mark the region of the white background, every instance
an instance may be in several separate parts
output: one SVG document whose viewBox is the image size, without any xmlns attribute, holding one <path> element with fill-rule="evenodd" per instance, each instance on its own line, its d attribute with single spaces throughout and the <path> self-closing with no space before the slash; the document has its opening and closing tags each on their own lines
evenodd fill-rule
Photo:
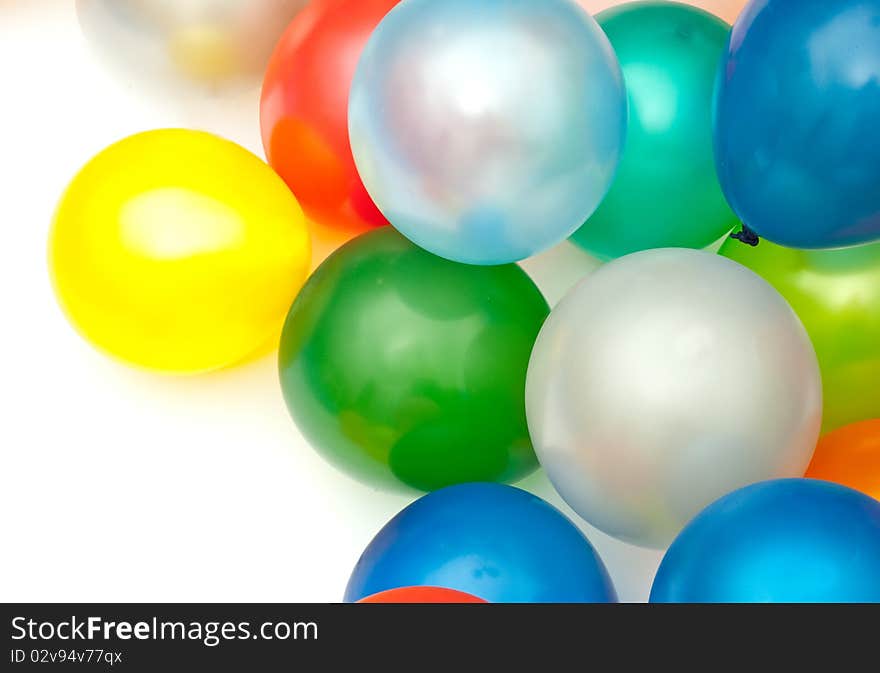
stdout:
<svg viewBox="0 0 880 673">
<path fill-rule="evenodd" d="M 352 566 L 373 535 L 410 500 L 404 495 L 377 492 L 333 470 L 305 443 L 286 413 L 276 376 L 274 356 L 223 373 L 193 378 L 169 378 L 130 370 L 100 356 L 74 334 L 57 308 L 48 281 L 45 257 L 47 229 L 59 194 L 78 168 L 102 147 L 129 134 L 156 127 L 181 126 L 206 129 L 235 140 L 262 156 L 258 123 L 258 85 L 230 94 L 192 92 L 172 95 L 120 74 L 94 55 L 81 36 L 72 0 L 0 0 L 0 299 L 0 391 L 0 601 L 188 601 L 323 602 L 340 600 Z M 627 546 L 591 529 L 562 504 L 541 472 L 518 484 L 553 502 L 582 526 L 604 560 L 624 601 L 646 600 L 661 553 Z M 551 301 L 596 264 L 567 244 L 525 264 Z"/>
</svg>

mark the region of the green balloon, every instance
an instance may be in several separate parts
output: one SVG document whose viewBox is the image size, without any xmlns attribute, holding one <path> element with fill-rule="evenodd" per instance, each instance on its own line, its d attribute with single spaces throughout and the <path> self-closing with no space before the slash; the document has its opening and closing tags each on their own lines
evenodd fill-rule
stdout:
<svg viewBox="0 0 880 673">
<path fill-rule="evenodd" d="M 788 301 L 803 322 L 814 344 L 822 371 L 824 396 L 824 430 L 829 431 L 851 423 L 880 417 L 880 243 L 839 249 L 799 250 L 781 247 L 763 239 L 753 248 L 730 237 L 719 253 L 750 268 L 771 283 Z"/>
<path fill-rule="evenodd" d="M 281 384 L 290 413 L 306 438 L 335 465 L 370 484 L 387 487 L 405 485 L 427 491 L 462 482 L 518 480 L 538 466 L 528 434 L 525 413 L 525 377 L 531 350 L 550 308 L 531 279 L 516 265 L 482 267 L 450 262 L 420 249 L 389 226 L 357 237 L 328 258 L 307 282 L 290 310 L 282 335 L 279 358 Z"/>
<path fill-rule="evenodd" d="M 594 215 L 573 235 L 572 240 L 595 256 L 606 260 L 647 249 L 665 247 L 703 248 L 719 240 L 739 223 L 722 194 L 716 172 L 713 151 L 712 111 L 715 76 L 729 32 L 729 26 L 715 16 L 694 7 L 670 2 L 639 2 L 618 6 L 596 15 L 598 21 L 606 33 L 621 62 L 628 94 L 629 124 L 624 153 L 611 189 Z"/>
</svg>

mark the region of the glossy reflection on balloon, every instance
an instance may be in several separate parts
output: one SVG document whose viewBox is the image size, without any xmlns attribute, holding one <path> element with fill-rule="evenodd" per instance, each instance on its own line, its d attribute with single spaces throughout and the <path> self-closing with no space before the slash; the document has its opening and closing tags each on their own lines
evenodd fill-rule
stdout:
<svg viewBox="0 0 880 673">
<path fill-rule="evenodd" d="M 877 393 L 880 379 L 880 242 L 841 249 L 817 250 L 798 250 L 781 247 L 764 240 L 755 248 L 730 238 L 721 248 L 721 254 L 746 266 L 770 282 L 787 300 L 803 322 L 815 347 L 822 372 L 824 396 L 823 428 L 830 430 L 858 421 L 880 417 L 880 397 Z"/>
<path fill-rule="evenodd" d="M 655 578 L 650 598 L 652 602 L 705 603 L 880 602 L 880 502 L 854 490 L 826 482 L 806 479 L 790 479 L 765 482 L 747 487 L 725 496 L 704 510 L 686 527 L 667 551 Z"/>
<path fill-rule="evenodd" d="M 803 475 L 816 444 L 821 420 L 821 383 L 815 354 L 803 326 L 781 296 L 761 278 L 741 266 L 711 253 L 682 249 L 662 249 L 632 254 L 603 266 L 576 286 L 553 311 L 537 339 L 529 367 L 526 394 L 528 424 L 539 460 L 564 501 L 591 524 L 625 541 L 662 548 L 704 506 L 733 489 L 762 479 Z"/>
<path fill-rule="evenodd" d="M 76 10 L 85 36 L 109 58 L 124 64 L 130 72 L 176 83 L 197 83 L 213 86 L 246 80 L 261 73 L 278 38 L 287 24 L 307 4 L 306 0 L 76 0 Z"/>
<path fill-rule="evenodd" d="M 739 224 L 725 200 L 717 180 L 712 143 L 712 103 L 717 67 L 730 27 L 714 15 L 676 2 L 639 2 L 609 9 L 596 17 L 609 39 L 623 68 L 629 103 L 629 123 L 625 149 L 613 186 L 594 215 L 573 235 L 572 240 L 599 258 L 608 259 L 645 249 L 675 246 L 705 249 Z"/>
<path fill-rule="evenodd" d="M 357 601 L 359 603 L 422 604 L 454 604 L 487 603 L 484 600 L 463 592 L 437 587 L 403 587 L 380 592 Z"/>
<path fill-rule="evenodd" d="M 806 474 L 810 478 L 835 482 L 860 491 L 880 501 L 880 419 L 872 419 L 843 427 L 824 436 L 820 441 Z"/>
<path fill-rule="evenodd" d="M 525 377 L 531 348 L 549 309 L 537 287 L 518 266 L 477 267 L 444 260 L 419 248 L 388 226 L 360 236 L 333 254 L 309 280 L 291 309 L 282 337 L 279 363 L 282 387 L 291 413 L 301 431 L 318 450 L 343 469 L 374 485 L 398 486 L 402 483 L 426 491 L 465 481 L 504 481 L 522 478 L 537 466 L 526 428 L 524 401 Z"/>
<path fill-rule="evenodd" d="M 604 34 L 590 16 L 568 0 L 522 0 L 510 3 L 493 0 L 405 0 L 382 21 L 364 51 L 351 89 L 349 123 L 354 158 L 368 191 L 389 221 L 410 239 L 431 252 L 453 260 L 477 264 L 497 264 L 521 260 L 565 239 L 593 213 L 610 185 L 624 140 L 626 121 L 624 89 L 619 65 Z"/>
<path fill-rule="evenodd" d="M 716 109 L 716 150 L 718 171 L 725 194 L 742 221 L 765 238 L 785 246 L 800 248 L 832 248 L 880 239 L 880 136 L 876 129 L 880 103 L 880 0 L 764 0 L 752 2 L 736 22 L 721 69 Z"/>
<path fill-rule="evenodd" d="M 269 162 L 288 184 L 311 219 L 318 224 L 346 232 L 350 237 L 371 227 L 388 224 L 368 195 L 358 175 L 351 152 L 348 130 L 348 94 L 360 54 L 371 33 L 398 0 L 315 0 L 290 24 L 275 50 L 266 73 L 261 98 L 261 120 L 263 143 Z"/>
<path fill-rule="evenodd" d="M 583 533 L 559 511 L 538 497 L 511 486 L 472 483 L 449 487 L 424 496 L 396 515 L 373 539 L 358 561 L 347 586 L 344 601 L 352 602 L 375 593 L 398 587 L 421 585 L 444 587 L 465 592 L 494 603 L 614 602 L 618 599 L 603 563 Z"/>
<path fill-rule="evenodd" d="M 233 364 L 278 338 L 284 315 L 305 278 L 309 263 L 309 240 L 302 211 L 285 185 L 267 165 L 238 145 L 206 133 L 183 130 L 161 130 L 134 135 L 107 148 L 90 161 L 71 182 L 63 196 L 54 219 L 49 242 L 49 263 L 56 294 L 69 319 L 88 340 L 104 351 L 130 363 L 151 369 L 183 373 L 202 372 Z"/>
</svg>

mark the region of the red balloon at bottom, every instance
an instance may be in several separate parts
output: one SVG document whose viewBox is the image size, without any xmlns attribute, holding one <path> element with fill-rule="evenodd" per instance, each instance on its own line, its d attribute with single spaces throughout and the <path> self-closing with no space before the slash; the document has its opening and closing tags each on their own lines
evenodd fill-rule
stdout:
<svg viewBox="0 0 880 673">
<path fill-rule="evenodd" d="M 362 599 L 358 603 L 422 604 L 433 604 L 450 603 L 455 604 L 478 603 L 487 603 L 487 601 L 470 594 L 450 589 L 435 587 L 404 587 L 384 591 Z"/>
</svg>

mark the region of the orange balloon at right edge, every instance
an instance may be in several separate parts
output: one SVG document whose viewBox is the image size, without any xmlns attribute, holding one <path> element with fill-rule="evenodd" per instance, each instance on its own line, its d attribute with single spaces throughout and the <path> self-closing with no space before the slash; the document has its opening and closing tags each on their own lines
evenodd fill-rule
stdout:
<svg viewBox="0 0 880 673">
<path fill-rule="evenodd" d="M 880 418 L 857 423 L 840 428 L 826 435 L 821 439 L 805 476 L 809 478 L 835 482 L 862 492 L 880 501 Z"/>
<path fill-rule="evenodd" d="M 729 23 L 733 23 L 748 2 L 748 0 L 682 0 L 683 4 L 688 4 L 712 13 L 716 15 Z M 592 14 L 596 13 L 615 6 L 629 3 L 632 0 L 578 0 L 579 4 Z"/>
</svg>

